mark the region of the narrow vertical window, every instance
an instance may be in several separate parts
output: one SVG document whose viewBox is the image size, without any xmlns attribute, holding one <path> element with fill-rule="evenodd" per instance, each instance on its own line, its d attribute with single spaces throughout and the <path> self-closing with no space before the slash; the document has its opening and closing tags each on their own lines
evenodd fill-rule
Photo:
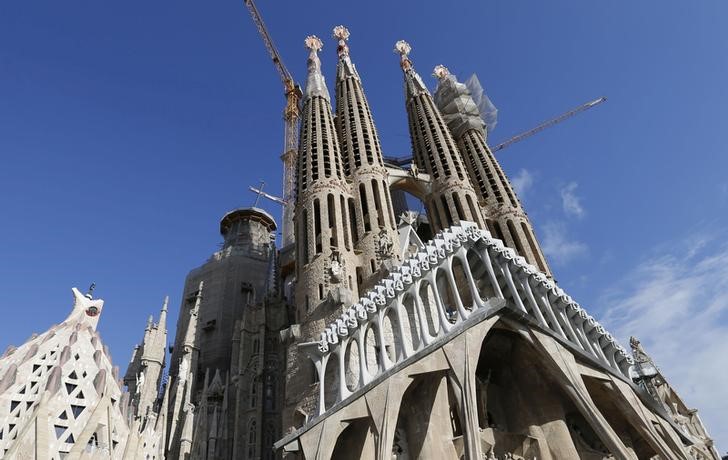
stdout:
<svg viewBox="0 0 728 460">
<path fill-rule="evenodd" d="M 323 251 L 322 243 L 321 228 L 321 214 L 320 203 L 319 199 L 314 199 L 314 233 L 315 249 L 315 253 L 318 254 Z"/>
<path fill-rule="evenodd" d="M 330 247 L 339 247 L 338 236 L 335 215 L 336 217 L 335 200 L 333 194 L 328 194 L 327 199 L 327 209 L 328 223 L 330 234 L 330 239 L 329 243 Z"/>
<path fill-rule="evenodd" d="M 480 217 L 477 209 L 471 196 L 472 195 L 466 195 L 466 200 L 471 213 L 472 220 L 480 226 L 482 224 L 480 221 Z"/>
<path fill-rule="evenodd" d="M 363 215 L 364 231 L 367 232 L 371 231 L 370 217 L 366 192 L 364 184 L 360 184 L 359 188 L 360 200 Z"/>
<path fill-rule="evenodd" d="M 507 220 L 507 226 L 512 239 L 516 250 L 519 255 L 525 257 L 525 253 L 522 245 L 520 236 L 517 231 L 511 219 Z"/>
<path fill-rule="evenodd" d="M 356 212 L 355 203 L 353 198 L 349 198 L 348 203 L 349 221 L 352 237 L 353 244 L 357 243 L 359 239 L 359 233 L 357 224 L 356 219 Z"/>
<path fill-rule="evenodd" d="M 302 248 L 303 253 L 302 258 L 305 264 L 309 262 L 309 235 L 308 231 L 309 227 L 308 218 L 308 210 L 304 208 L 302 215 Z"/>
<path fill-rule="evenodd" d="M 447 222 L 443 222 L 443 226 L 442 227 L 444 228 L 453 224 L 453 220 L 451 212 L 445 195 L 441 195 L 441 202 L 443 207 L 443 211 L 445 215 L 445 221 Z"/>
<path fill-rule="evenodd" d="M 455 205 L 456 211 L 458 215 L 457 221 L 463 220 L 467 220 L 464 218 L 466 218 L 459 195 L 456 192 L 452 194 L 452 198 Z"/>
<path fill-rule="evenodd" d="M 345 205 L 345 200 L 343 196 L 344 195 L 340 195 L 340 203 L 341 227 L 343 228 L 344 240 L 345 247 L 347 250 L 351 249 L 350 244 L 349 228 L 349 224 L 347 220 Z"/>
<path fill-rule="evenodd" d="M 371 182 L 372 187 L 374 203 L 375 209 L 377 210 L 378 220 L 378 228 L 386 228 L 386 222 L 384 217 L 379 188 L 379 183 L 373 178 Z"/>
</svg>

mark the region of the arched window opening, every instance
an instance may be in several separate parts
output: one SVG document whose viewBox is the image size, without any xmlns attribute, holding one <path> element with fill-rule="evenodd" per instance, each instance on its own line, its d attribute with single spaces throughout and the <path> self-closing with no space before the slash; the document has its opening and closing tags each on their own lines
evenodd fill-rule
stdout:
<svg viewBox="0 0 728 460">
<path fill-rule="evenodd" d="M 543 257 L 535 242 L 535 240 L 532 233 L 525 222 L 521 222 L 521 226 L 523 231 L 526 236 L 527 240 L 532 252 L 537 265 L 542 272 L 546 272 L 545 261 L 544 263 Z"/>
</svg>

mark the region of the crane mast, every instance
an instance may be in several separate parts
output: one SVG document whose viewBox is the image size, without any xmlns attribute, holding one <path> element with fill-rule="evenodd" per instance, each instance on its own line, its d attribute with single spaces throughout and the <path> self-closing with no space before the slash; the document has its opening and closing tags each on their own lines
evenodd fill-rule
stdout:
<svg viewBox="0 0 728 460">
<path fill-rule="evenodd" d="M 302 96 L 302 91 L 284 64 L 277 49 L 253 0 L 244 0 L 259 33 L 284 85 L 284 94 L 286 98 L 286 105 L 283 112 L 284 128 L 284 153 L 280 156 L 284 166 L 283 185 L 282 246 L 286 246 L 294 242 L 293 217 L 293 207 L 295 199 L 295 172 L 297 156 L 300 111 L 299 107 Z"/>
</svg>

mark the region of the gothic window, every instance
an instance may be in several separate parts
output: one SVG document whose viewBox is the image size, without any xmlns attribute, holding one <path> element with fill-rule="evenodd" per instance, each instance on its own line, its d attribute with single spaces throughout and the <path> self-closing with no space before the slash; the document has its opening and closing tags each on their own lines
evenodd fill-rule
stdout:
<svg viewBox="0 0 728 460">
<path fill-rule="evenodd" d="M 252 380 L 250 388 L 250 395 L 249 399 L 250 403 L 250 408 L 255 408 L 257 405 L 257 400 L 258 394 L 257 396 L 258 378 L 256 377 Z"/>
<path fill-rule="evenodd" d="M 249 424 L 248 437 L 248 457 L 251 458 L 255 456 L 256 452 L 256 440 L 257 436 L 256 427 L 256 420 L 251 420 Z"/>
<path fill-rule="evenodd" d="M 264 410 L 269 411 L 273 411 L 275 408 L 275 392 L 276 381 L 273 375 L 268 374 L 265 378 L 264 399 Z"/>
<path fill-rule="evenodd" d="M 257 336 L 253 338 L 252 347 L 252 352 L 255 356 L 256 355 L 259 353 L 260 349 L 260 341 L 258 337 Z"/>
</svg>

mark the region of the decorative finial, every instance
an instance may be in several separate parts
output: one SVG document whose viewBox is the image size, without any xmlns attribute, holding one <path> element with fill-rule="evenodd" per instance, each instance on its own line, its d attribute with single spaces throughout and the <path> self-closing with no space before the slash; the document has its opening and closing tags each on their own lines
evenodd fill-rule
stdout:
<svg viewBox="0 0 728 460">
<path fill-rule="evenodd" d="M 90 300 L 94 299 L 93 298 L 93 292 L 96 286 L 96 284 L 95 283 L 91 283 L 86 294 L 84 296 Z"/>
<path fill-rule="evenodd" d="M 395 52 L 401 55 L 401 59 L 400 64 L 403 70 L 407 70 L 411 68 L 412 64 L 408 57 L 411 50 L 411 46 L 407 42 L 403 40 L 398 40 L 395 45 Z"/>
<path fill-rule="evenodd" d="M 312 36 L 307 36 L 304 42 L 306 48 L 313 52 L 317 52 L 323 48 L 323 43 L 316 35 L 310 35 Z"/>
<path fill-rule="evenodd" d="M 168 295 L 166 296 L 165 296 L 163 304 L 162 311 L 167 311 L 168 307 L 169 297 Z"/>
<path fill-rule="evenodd" d="M 338 39 L 338 43 L 337 52 L 340 57 L 349 54 L 349 49 L 346 43 L 350 35 L 348 30 L 344 25 L 340 25 L 333 28 L 333 37 Z"/>
<path fill-rule="evenodd" d="M 449 69 L 443 65 L 436 65 L 433 71 L 433 75 L 440 80 L 444 79 L 445 78 L 450 75 Z"/>
</svg>

